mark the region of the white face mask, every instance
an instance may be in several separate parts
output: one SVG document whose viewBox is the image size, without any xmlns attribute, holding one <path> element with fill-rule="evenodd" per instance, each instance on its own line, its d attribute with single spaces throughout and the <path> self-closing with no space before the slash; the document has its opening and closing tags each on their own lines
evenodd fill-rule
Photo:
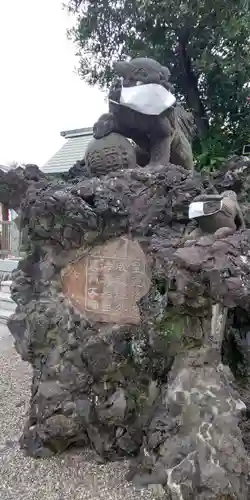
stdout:
<svg viewBox="0 0 250 500">
<path fill-rule="evenodd" d="M 167 109 L 171 107 L 176 101 L 176 97 L 172 94 L 161 85 L 153 83 L 144 85 L 140 84 L 132 87 L 122 87 L 120 99 L 120 104 L 127 107 L 146 115 L 159 115 Z"/>
<path fill-rule="evenodd" d="M 194 202 L 189 205 L 189 219 L 192 219 L 204 216 L 207 216 L 212 215 L 219 212 L 222 207 L 223 203 L 221 199 L 220 204 L 220 208 L 211 212 L 208 212 L 204 213 L 204 203 L 207 203 L 205 202 Z"/>
</svg>

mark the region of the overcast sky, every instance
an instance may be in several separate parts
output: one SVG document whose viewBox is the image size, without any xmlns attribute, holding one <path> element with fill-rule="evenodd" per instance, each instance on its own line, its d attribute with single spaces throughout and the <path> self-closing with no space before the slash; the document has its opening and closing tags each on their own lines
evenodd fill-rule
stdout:
<svg viewBox="0 0 250 500">
<path fill-rule="evenodd" d="M 74 70 L 77 64 L 77 60 L 74 55 L 75 49 L 72 44 L 66 37 L 66 29 L 72 21 L 61 7 L 62 0 L 0 0 L 0 163 L 5 163 L 13 160 L 36 163 L 40 166 L 56 152 L 66 139 L 60 138 L 60 131 L 88 126 L 92 126 L 94 122 L 107 108 L 103 94 L 97 89 L 90 88 L 75 74 Z"/>
</svg>

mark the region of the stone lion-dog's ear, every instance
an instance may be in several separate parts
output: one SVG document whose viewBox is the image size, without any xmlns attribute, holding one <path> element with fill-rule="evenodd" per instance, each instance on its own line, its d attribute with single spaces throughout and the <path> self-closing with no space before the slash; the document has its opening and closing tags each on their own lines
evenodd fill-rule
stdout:
<svg viewBox="0 0 250 500">
<path fill-rule="evenodd" d="M 131 66 L 130 62 L 126 61 L 116 61 L 118 62 L 114 62 L 113 67 L 114 71 L 120 76 L 124 76 L 127 75 L 128 71 L 131 67 Z"/>
<path fill-rule="evenodd" d="M 164 66 L 161 67 L 161 72 L 165 79 L 166 80 L 168 81 L 171 75 L 171 73 L 168 67 Z"/>
</svg>

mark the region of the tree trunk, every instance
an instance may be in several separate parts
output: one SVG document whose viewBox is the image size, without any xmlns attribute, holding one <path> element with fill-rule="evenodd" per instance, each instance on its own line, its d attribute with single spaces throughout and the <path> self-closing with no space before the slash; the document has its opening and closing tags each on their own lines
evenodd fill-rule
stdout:
<svg viewBox="0 0 250 500">
<path fill-rule="evenodd" d="M 188 105 L 191 109 L 194 115 L 197 127 L 198 137 L 201 138 L 207 134 L 209 129 L 209 124 L 208 119 L 205 108 L 202 102 L 199 94 L 198 85 L 198 80 L 192 68 L 191 60 L 187 52 L 187 47 L 186 42 L 179 39 L 179 43 L 178 50 L 180 61 L 183 73 L 183 77 Z"/>
<path fill-rule="evenodd" d="M 3 222 L 8 221 L 9 216 L 8 212 L 9 208 L 8 205 L 4 204 L 2 204 L 2 220 L 5 221 Z"/>
<path fill-rule="evenodd" d="M 9 208 L 7 204 L 2 204 L 2 214 L 1 233 L 1 249 L 3 253 L 8 255 L 9 251 L 9 226 L 8 222 L 9 216 Z"/>
</svg>

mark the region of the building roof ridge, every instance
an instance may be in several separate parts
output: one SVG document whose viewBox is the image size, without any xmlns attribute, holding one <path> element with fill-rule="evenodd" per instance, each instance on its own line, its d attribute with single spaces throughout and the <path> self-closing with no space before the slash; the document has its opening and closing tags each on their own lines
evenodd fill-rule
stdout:
<svg viewBox="0 0 250 500">
<path fill-rule="evenodd" d="M 62 131 L 60 133 L 61 136 L 66 138 L 66 139 L 75 137 L 84 136 L 88 136 L 93 134 L 93 127 L 85 127 L 81 128 Z"/>
</svg>

